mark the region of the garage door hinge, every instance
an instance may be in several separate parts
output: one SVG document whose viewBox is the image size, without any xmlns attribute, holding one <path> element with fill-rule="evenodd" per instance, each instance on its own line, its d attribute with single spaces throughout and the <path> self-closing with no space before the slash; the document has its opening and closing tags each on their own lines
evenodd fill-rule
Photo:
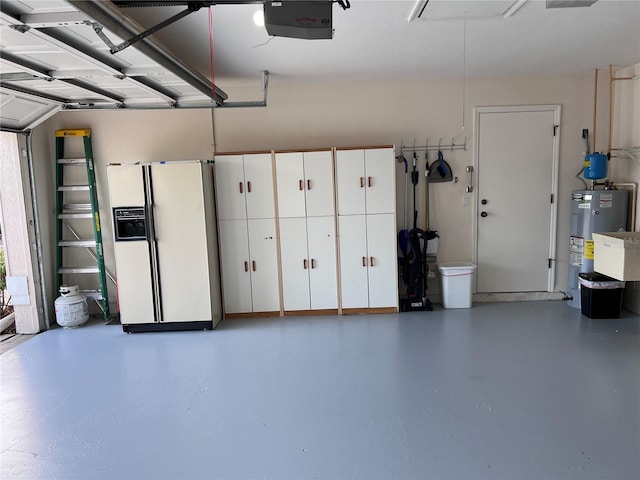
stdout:
<svg viewBox="0 0 640 480">
<path fill-rule="evenodd" d="M 555 137 L 557 133 L 557 131 L 559 127 L 559 125 L 554 125 L 553 130 L 553 136 Z"/>
</svg>

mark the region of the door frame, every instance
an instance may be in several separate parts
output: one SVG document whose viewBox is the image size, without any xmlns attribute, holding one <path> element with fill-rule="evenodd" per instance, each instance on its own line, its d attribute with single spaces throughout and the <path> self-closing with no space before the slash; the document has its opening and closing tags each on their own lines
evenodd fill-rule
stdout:
<svg viewBox="0 0 640 480">
<path fill-rule="evenodd" d="M 473 158 L 474 170 L 478 173 L 475 177 L 473 186 L 475 192 L 473 210 L 473 262 L 478 265 L 478 223 L 479 201 L 479 139 L 480 115 L 487 113 L 520 113 L 549 111 L 554 113 L 554 119 L 555 133 L 553 139 L 552 168 L 552 175 L 550 192 L 553 196 L 550 212 L 549 258 L 551 266 L 548 271 L 547 292 L 553 292 L 555 285 L 556 259 L 557 229 L 559 152 L 561 127 L 560 128 L 561 114 L 561 105 L 557 104 L 550 105 L 495 106 L 474 107 L 474 147 Z M 476 275 L 473 289 L 476 294 L 478 287 L 478 275 Z"/>
</svg>

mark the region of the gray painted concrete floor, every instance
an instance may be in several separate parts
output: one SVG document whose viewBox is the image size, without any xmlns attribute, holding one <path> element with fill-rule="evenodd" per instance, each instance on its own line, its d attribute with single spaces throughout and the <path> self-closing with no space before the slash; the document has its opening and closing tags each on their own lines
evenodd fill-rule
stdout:
<svg viewBox="0 0 640 480">
<path fill-rule="evenodd" d="M 125 335 L 118 326 L 90 325 L 73 330 L 58 329 L 44 333 L 1 356 L 1 478 L 51 479 L 324 478 L 506 478 L 579 478 L 638 479 L 640 475 L 640 317 L 624 312 L 620 320 L 591 320 L 558 301 L 476 304 L 472 309 L 371 316 L 259 319 L 223 322 L 216 331 Z"/>
</svg>

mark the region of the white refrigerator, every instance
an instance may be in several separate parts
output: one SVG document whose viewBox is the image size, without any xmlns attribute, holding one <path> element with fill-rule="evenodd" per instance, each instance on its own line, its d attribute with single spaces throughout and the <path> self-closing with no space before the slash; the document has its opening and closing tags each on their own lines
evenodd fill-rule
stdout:
<svg viewBox="0 0 640 480">
<path fill-rule="evenodd" d="M 214 195 L 213 164 L 203 161 L 180 161 L 127 165 L 113 164 L 108 166 L 109 191 L 112 211 L 118 303 L 123 330 L 128 333 L 145 331 L 213 329 L 222 318 L 221 294 Z"/>
</svg>

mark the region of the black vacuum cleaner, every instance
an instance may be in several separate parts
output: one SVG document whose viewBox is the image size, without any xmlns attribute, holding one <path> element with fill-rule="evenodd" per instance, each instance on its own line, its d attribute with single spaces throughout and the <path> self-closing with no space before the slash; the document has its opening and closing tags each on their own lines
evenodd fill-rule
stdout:
<svg viewBox="0 0 640 480">
<path fill-rule="evenodd" d="M 432 235 L 431 239 L 435 238 L 435 232 L 426 232 L 417 227 L 417 222 L 416 189 L 418 183 L 419 177 L 417 170 L 417 157 L 414 151 L 413 158 L 413 168 L 411 174 L 411 179 L 413 186 L 413 227 L 408 233 L 408 239 L 406 251 L 403 264 L 403 277 L 406 287 L 406 297 L 402 304 L 402 311 L 429 311 L 433 310 L 432 304 L 426 297 L 428 269 L 427 258 L 427 249 L 428 237 Z"/>
</svg>

